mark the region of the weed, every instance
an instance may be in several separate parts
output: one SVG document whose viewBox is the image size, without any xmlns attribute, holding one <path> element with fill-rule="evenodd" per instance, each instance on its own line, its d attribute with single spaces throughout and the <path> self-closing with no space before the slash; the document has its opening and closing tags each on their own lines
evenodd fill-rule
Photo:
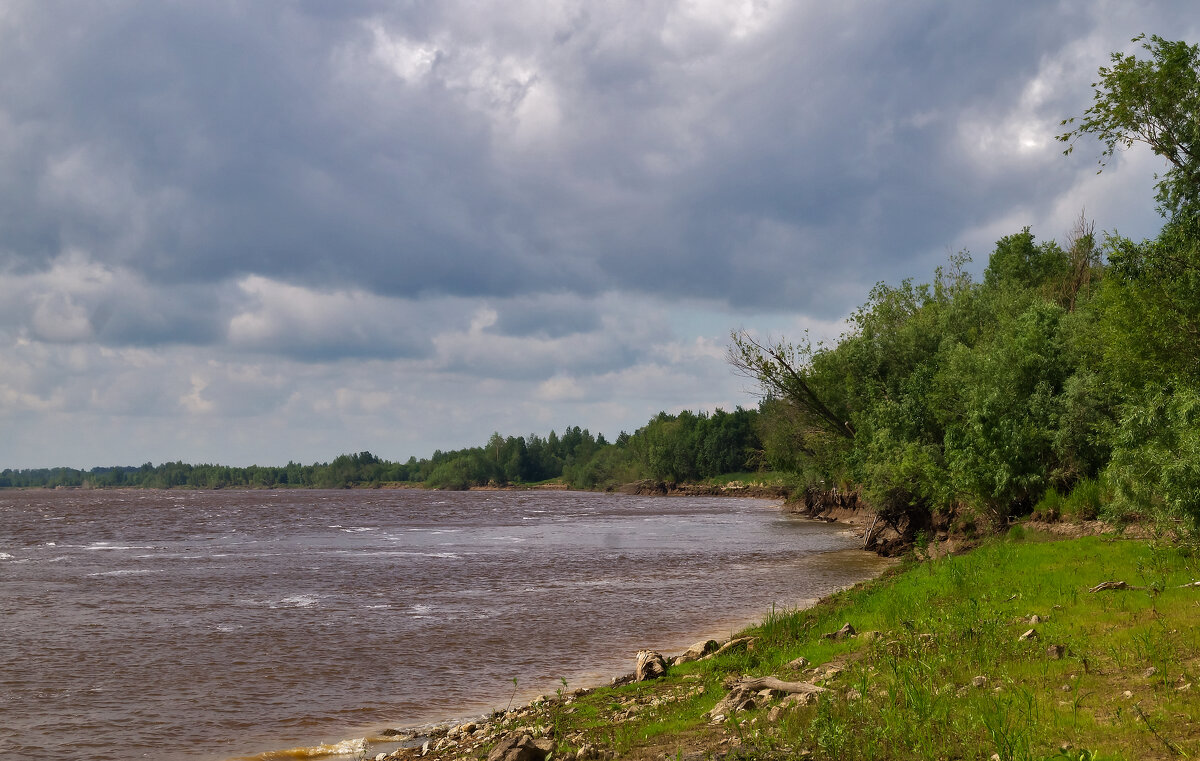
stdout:
<svg viewBox="0 0 1200 761">
<path fill-rule="evenodd" d="M 1048 488 L 1033 509 L 1031 517 L 1035 520 L 1050 522 L 1055 522 L 1061 517 L 1063 510 L 1063 504 L 1064 500 L 1061 494 L 1054 488 Z"/>
<path fill-rule="evenodd" d="M 1077 483 L 1071 492 L 1062 502 L 1062 512 L 1063 516 L 1076 521 L 1093 520 L 1100 514 L 1103 505 L 1106 500 L 1103 487 L 1096 479 L 1083 479 Z"/>
</svg>

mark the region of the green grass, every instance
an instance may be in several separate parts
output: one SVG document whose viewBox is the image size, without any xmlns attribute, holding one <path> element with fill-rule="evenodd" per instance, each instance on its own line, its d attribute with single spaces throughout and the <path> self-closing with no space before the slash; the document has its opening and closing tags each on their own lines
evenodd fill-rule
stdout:
<svg viewBox="0 0 1200 761">
<path fill-rule="evenodd" d="M 585 734 L 591 742 L 637 759 L 641 748 L 704 746 L 714 738 L 701 716 L 724 695 L 721 679 L 739 675 L 810 679 L 816 676 L 788 671 L 784 665 L 802 654 L 815 666 L 835 662 L 843 667 L 816 705 L 797 708 L 772 724 L 763 710 L 738 713 L 720 731 L 762 758 L 791 757 L 804 749 L 815 759 L 1039 759 L 1055 758 L 1130 759 L 1200 756 L 1200 689 L 1179 690 L 1200 675 L 1200 587 L 1179 587 L 1200 575 L 1196 559 L 1180 548 L 1141 541 L 1094 538 L 1052 542 L 1030 530 L 988 543 L 967 554 L 913 564 L 835 596 L 808 611 L 773 612 L 746 633 L 757 638 L 754 650 L 674 669 L 664 682 L 601 690 L 578 701 L 570 715 L 556 709 L 558 736 Z M 1091 593 L 1087 589 L 1105 580 L 1123 580 L 1139 589 Z M 839 642 L 820 637 L 850 622 L 861 635 Z M 1046 655 L 1049 645 L 1063 645 L 1066 654 L 1059 660 Z M 615 722 L 613 715 L 628 711 L 633 700 L 633 717 Z M 1032 627 L 1037 639 L 1023 642 L 1018 637 Z M 982 675 L 986 684 L 974 687 L 972 680 Z"/>
<path fill-rule="evenodd" d="M 733 482 L 748 486 L 785 487 L 795 487 L 794 476 L 775 472 L 741 472 L 718 475 L 704 479 L 703 483 L 716 486 L 725 486 Z"/>
</svg>

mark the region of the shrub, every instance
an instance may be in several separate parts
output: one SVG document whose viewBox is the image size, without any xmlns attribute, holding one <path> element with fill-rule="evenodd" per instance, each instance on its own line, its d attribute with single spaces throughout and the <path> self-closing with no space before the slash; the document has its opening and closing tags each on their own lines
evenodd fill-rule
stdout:
<svg viewBox="0 0 1200 761">
<path fill-rule="evenodd" d="M 1054 487 L 1048 488 L 1034 507 L 1031 516 L 1033 520 L 1049 522 L 1057 522 L 1063 513 L 1064 498 Z"/>
<path fill-rule="evenodd" d="M 1062 515 L 1073 520 L 1093 520 L 1099 515 L 1104 499 L 1104 491 L 1100 483 L 1094 479 L 1084 479 L 1077 483 L 1073 490 L 1062 502 L 1061 510 Z"/>
</svg>

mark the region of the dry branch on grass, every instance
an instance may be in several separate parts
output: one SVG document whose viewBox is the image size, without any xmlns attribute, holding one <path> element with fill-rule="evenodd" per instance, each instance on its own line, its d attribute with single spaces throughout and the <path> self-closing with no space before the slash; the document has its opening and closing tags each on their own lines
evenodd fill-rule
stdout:
<svg viewBox="0 0 1200 761">
<path fill-rule="evenodd" d="M 765 689 L 792 694 L 814 694 L 826 692 L 826 688 L 807 682 L 786 682 L 774 677 L 769 676 L 739 680 L 733 686 L 732 690 L 743 690 L 749 692 L 756 692 Z"/>
</svg>

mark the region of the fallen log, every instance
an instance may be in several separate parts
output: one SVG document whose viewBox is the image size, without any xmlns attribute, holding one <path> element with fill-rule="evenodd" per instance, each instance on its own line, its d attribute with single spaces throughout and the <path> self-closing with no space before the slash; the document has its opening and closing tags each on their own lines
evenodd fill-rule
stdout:
<svg viewBox="0 0 1200 761">
<path fill-rule="evenodd" d="M 756 692 L 766 689 L 791 694 L 814 694 L 826 692 L 826 688 L 806 682 L 786 682 L 774 677 L 769 676 L 740 680 L 733 685 L 732 690 L 739 690 L 747 692 Z"/>
<path fill-rule="evenodd" d="M 864 549 L 868 549 L 872 546 L 872 542 L 875 526 L 879 517 L 876 513 L 871 523 L 864 536 Z"/>
<path fill-rule="evenodd" d="M 714 651 L 700 658 L 700 660 L 707 660 L 719 657 L 735 650 L 744 649 L 749 650 L 753 648 L 756 638 L 752 637 L 743 637 L 730 640 Z"/>
</svg>

